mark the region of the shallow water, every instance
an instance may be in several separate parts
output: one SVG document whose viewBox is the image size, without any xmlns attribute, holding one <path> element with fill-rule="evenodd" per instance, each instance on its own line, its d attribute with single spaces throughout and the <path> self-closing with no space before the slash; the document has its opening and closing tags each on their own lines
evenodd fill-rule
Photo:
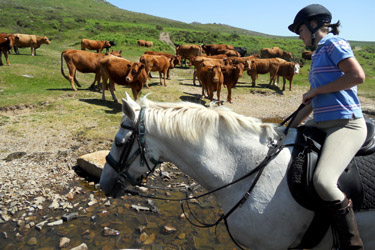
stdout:
<svg viewBox="0 0 375 250">
<path fill-rule="evenodd" d="M 151 206 L 148 199 L 128 195 L 118 199 L 110 199 L 110 204 L 102 191 L 82 180 L 71 184 L 83 187 L 83 191 L 75 196 L 71 203 L 75 205 L 71 212 L 78 212 L 78 218 L 58 226 L 50 226 L 44 225 L 41 231 L 35 228 L 28 229 L 23 226 L 17 226 L 17 222 L 7 222 L 0 225 L 0 249 L 59 249 L 59 242 L 62 237 L 67 237 L 71 240 L 66 250 L 85 242 L 89 249 L 211 249 L 235 249 L 236 247 L 230 239 L 222 222 L 217 228 L 213 227 L 206 229 L 193 226 L 182 216 L 182 212 L 179 202 L 152 199 Z M 191 209 L 196 215 L 207 223 L 213 223 L 219 218 L 221 211 L 212 195 L 201 199 L 197 202 L 192 202 Z M 36 224 L 44 220 L 55 221 L 61 218 L 65 211 L 48 209 L 48 203 L 45 208 L 29 216 L 24 217 L 25 221 L 33 220 Z M 167 182 L 157 177 L 155 180 L 150 180 L 148 184 L 155 186 L 166 186 L 172 184 L 182 183 L 191 184 L 192 180 L 174 169 L 170 171 L 171 177 Z M 186 195 L 175 190 L 151 190 L 143 194 L 169 198 L 182 198 Z M 142 211 L 137 211 L 130 206 L 135 205 L 152 207 L 152 200 L 160 212 Z M 118 235 L 106 236 L 104 232 L 105 227 L 118 231 Z M 89 207 L 88 203 L 90 194 L 93 194 L 98 203 Z M 172 232 L 165 232 L 164 226 L 172 227 Z M 198 186 L 197 193 L 205 192 Z M 35 236 L 36 244 L 29 241 Z"/>
</svg>

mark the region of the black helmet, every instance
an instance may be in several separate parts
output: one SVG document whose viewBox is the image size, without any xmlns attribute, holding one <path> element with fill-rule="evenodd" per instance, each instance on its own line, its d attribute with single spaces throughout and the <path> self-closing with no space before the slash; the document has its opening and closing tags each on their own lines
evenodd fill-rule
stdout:
<svg viewBox="0 0 375 250">
<path fill-rule="evenodd" d="M 313 33 L 319 29 L 325 23 L 330 23 L 332 18 L 331 12 L 326 8 L 323 6 L 319 4 L 312 4 L 305 7 L 298 12 L 294 20 L 293 24 L 289 25 L 288 28 L 291 31 L 297 34 L 299 34 L 299 29 L 300 25 L 305 24 L 310 31 L 312 33 Z M 318 26 L 314 29 L 312 29 L 309 23 L 309 22 L 312 18 L 316 19 L 318 22 Z"/>
</svg>

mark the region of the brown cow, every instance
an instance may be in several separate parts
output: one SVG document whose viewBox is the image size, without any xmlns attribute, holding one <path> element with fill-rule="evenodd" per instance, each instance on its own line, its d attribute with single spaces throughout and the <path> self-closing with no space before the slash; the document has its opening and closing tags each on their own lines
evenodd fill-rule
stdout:
<svg viewBox="0 0 375 250">
<path fill-rule="evenodd" d="M 123 58 L 119 58 L 114 56 L 106 56 L 100 60 L 100 67 L 101 73 L 103 80 L 103 87 L 102 100 L 105 100 L 105 90 L 107 87 L 107 82 L 109 78 L 109 89 L 111 93 L 113 99 L 115 103 L 119 102 L 114 93 L 114 87 L 115 83 L 120 85 L 124 85 L 130 87 L 132 91 L 134 99 L 137 100 L 140 94 L 140 92 L 144 84 L 147 82 L 148 76 L 145 70 L 145 64 L 138 62 L 132 62 Z"/>
<path fill-rule="evenodd" d="M 106 40 L 104 41 L 92 40 L 86 39 L 82 39 L 81 42 L 81 50 L 87 50 L 85 49 L 92 50 L 96 50 L 98 54 L 99 53 L 105 48 L 106 48 L 106 52 L 108 52 L 108 50 L 111 46 L 111 44 L 110 42 Z"/>
<path fill-rule="evenodd" d="M 180 45 L 176 47 L 176 55 L 178 55 L 182 57 L 180 58 L 184 60 L 185 68 L 186 66 L 186 59 L 190 59 L 189 60 L 194 57 L 199 56 L 201 55 L 202 49 L 199 45 L 191 45 L 185 44 L 187 45 Z M 182 68 L 182 63 L 181 66 Z"/>
<path fill-rule="evenodd" d="M 163 85 L 162 82 L 162 74 L 164 74 L 164 82 L 164 86 L 168 86 L 166 84 L 166 79 L 167 73 L 170 68 L 174 68 L 174 64 L 173 63 L 174 59 L 173 58 L 169 58 L 165 56 L 161 55 L 155 55 L 143 54 L 140 58 L 140 62 L 144 64 L 148 75 L 151 72 L 158 71 L 159 73 L 160 81 L 160 85 Z M 146 87 L 149 88 L 148 84 L 146 82 Z"/>
<path fill-rule="evenodd" d="M 312 58 L 312 54 L 315 52 L 311 51 L 305 51 L 303 52 L 302 53 L 302 58 L 307 60 L 311 60 Z"/>
<path fill-rule="evenodd" d="M 222 70 L 224 78 L 224 86 L 226 86 L 228 91 L 227 97 L 227 101 L 230 103 L 232 103 L 232 95 L 231 97 L 232 91 L 231 93 L 232 88 L 234 88 L 237 83 L 239 78 L 243 76 L 244 66 L 244 64 L 240 63 L 237 64 L 227 65 L 222 68 Z"/>
<path fill-rule="evenodd" d="M 145 41 L 145 47 L 152 47 L 153 46 L 153 42 L 151 41 Z"/>
<path fill-rule="evenodd" d="M 260 53 L 260 57 L 263 58 L 274 58 L 278 57 L 287 60 L 291 60 L 289 59 L 293 58 L 293 57 L 291 52 L 288 52 L 284 51 L 278 47 L 273 47 L 272 49 L 270 48 L 262 48 Z"/>
<path fill-rule="evenodd" d="M 162 55 L 173 59 L 173 63 L 174 67 L 177 65 L 181 65 L 181 56 L 178 56 L 171 54 L 163 52 L 147 51 L 145 52 L 144 53 L 144 54 L 155 55 Z M 171 68 L 171 66 L 168 70 L 167 75 L 167 79 L 170 79 L 169 73 Z"/>
<path fill-rule="evenodd" d="M 259 57 L 259 55 L 250 55 L 252 56 L 244 57 L 231 57 L 227 60 L 230 62 L 234 64 L 236 64 L 240 63 L 244 64 L 245 68 L 245 70 L 248 70 L 251 63 L 251 60 L 258 59 Z"/>
<path fill-rule="evenodd" d="M 224 77 L 222 71 L 222 66 L 216 65 L 213 66 L 205 63 L 206 62 L 202 62 L 200 67 L 201 69 L 197 75 L 202 84 L 202 98 L 204 98 L 204 91 L 206 90 L 208 97 L 212 102 L 213 98 L 213 92 L 216 91 L 217 93 L 217 99 L 218 105 L 221 105 L 220 99 L 220 95 L 221 87 L 222 86 L 224 81 Z"/>
<path fill-rule="evenodd" d="M 251 63 L 248 70 L 247 71 L 248 75 L 251 76 L 252 82 L 252 86 L 255 86 L 256 82 L 255 83 L 258 74 L 263 74 L 270 73 L 270 80 L 269 84 L 271 84 L 276 81 L 277 72 L 279 68 L 280 62 L 278 59 L 274 58 L 270 58 L 268 59 L 257 59 L 251 60 Z"/>
<path fill-rule="evenodd" d="M 294 75 L 299 73 L 300 65 L 297 63 L 292 62 L 288 62 L 284 61 L 286 62 L 281 62 L 277 73 L 277 82 L 279 82 L 279 76 L 282 76 L 283 78 L 283 86 L 282 90 L 285 90 L 286 78 L 289 82 L 289 90 L 291 91 L 292 89 L 291 84 L 292 86 L 292 82 Z"/>
<path fill-rule="evenodd" d="M 14 35 L 10 34 L 2 33 L 0 33 L 0 66 L 4 65 L 3 64 L 2 59 L 2 53 L 4 53 L 4 55 L 7 65 L 10 65 L 10 63 L 8 59 L 8 51 L 13 47 L 14 41 Z"/>
<path fill-rule="evenodd" d="M 218 44 L 211 44 L 207 45 L 203 44 L 201 46 L 204 51 L 207 55 L 213 55 L 222 54 L 226 54 L 222 52 L 224 52 L 228 50 L 235 50 L 233 46 L 232 45 Z"/>
<path fill-rule="evenodd" d="M 200 71 L 201 67 L 201 64 L 203 61 L 206 62 L 206 66 L 208 64 L 212 65 L 210 66 L 217 65 L 224 66 L 228 58 L 226 55 L 220 54 L 221 55 L 207 56 L 197 56 L 190 59 L 189 66 L 193 66 L 194 65 L 193 82 L 194 85 L 196 85 L 195 80 L 196 80 L 197 72 Z"/>
<path fill-rule="evenodd" d="M 73 81 L 78 85 L 76 86 L 81 87 L 76 78 L 76 70 L 82 73 L 95 73 L 95 77 L 94 81 L 89 88 L 94 88 L 96 82 L 99 84 L 101 76 L 100 71 L 100 67 L 99 60 L 107 55 L 100 53 L 96 53 L 87 51 L 68 49 L 61 52 L 61 73 L 66 79 L 70 81 L 73 91 L 78 91 L 74 85 Z M 69 76 L 66 76 L 63 69 L 63 57 L 66 63 L 69 70 Z"/>
<path fill-rule="evenodd" d="M 138 46 L 143 47 L 145 46 L 146 41 L 144 40 L 137 40 L 137 42 Z"/>
<path fill-rule="evenodd" d="M 14 34 L 14 50 L 16 54 L 19 54 L 18 48 L 21 47 L 30 47 L 31 49 L 31 54 L 32 56 L 37 55 L 36 50 L 36 49 L 40 48 L 41 44 L 50 44 L 50 43 L 49 39 L 45 36 L 41 36 L 24 34 Z"/>
</svg>

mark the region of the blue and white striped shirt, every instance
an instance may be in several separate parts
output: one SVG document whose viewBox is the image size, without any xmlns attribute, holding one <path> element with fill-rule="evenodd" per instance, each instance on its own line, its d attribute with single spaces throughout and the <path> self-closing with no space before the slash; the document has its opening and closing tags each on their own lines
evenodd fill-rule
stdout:
<svg viewBox="0 0 375 250">
<path fill-rule="evenodd" d="M 329 83 L 339 78 L 344 74 L 338 66 L 339 62 L 347 58 L 354 57 L 354 55 L 350 45 L 346 40 L 330 33 L 320 40 L 318 44 L 318 48 L 312 56 L 312 60 L 311 69 L 309 75 L 309 81 L 312 87 L 315 88 Z M 353 88 L 332 93 L 317 95 L 312 101 L 312 105 L 314 113 L 314 120 L 318 122 L 323 121 L 340 119 L 363 118 L 360 102 L 357 95 L 357 86 L 351 87 Z"/>
</svg>

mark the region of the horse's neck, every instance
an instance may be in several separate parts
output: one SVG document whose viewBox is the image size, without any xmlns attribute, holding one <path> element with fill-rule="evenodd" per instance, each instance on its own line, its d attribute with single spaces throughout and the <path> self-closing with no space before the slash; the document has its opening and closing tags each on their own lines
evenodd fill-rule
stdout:
<svg viewBox="0 0 375 250">
<path fill-rule="evenodd" d="M 251 134 L 241 134 L 241 135 L 229 137 L 222 136 L 218 138 L 209 137 L 203 138 L 200 143 L 194 145 L 190 142 L 176 141 L 171 141 L 161 135 L 155 137 L 154 145 L 158 148 L 160 156 L 162 160 L 174 163 L 179 169 L 187 174 L 208 190 L 211 190 L 235 180 L 249 172 L 265 157 L 268 149 L 266 145 L 261 144 L 258 136 Z"/>
</svg>

